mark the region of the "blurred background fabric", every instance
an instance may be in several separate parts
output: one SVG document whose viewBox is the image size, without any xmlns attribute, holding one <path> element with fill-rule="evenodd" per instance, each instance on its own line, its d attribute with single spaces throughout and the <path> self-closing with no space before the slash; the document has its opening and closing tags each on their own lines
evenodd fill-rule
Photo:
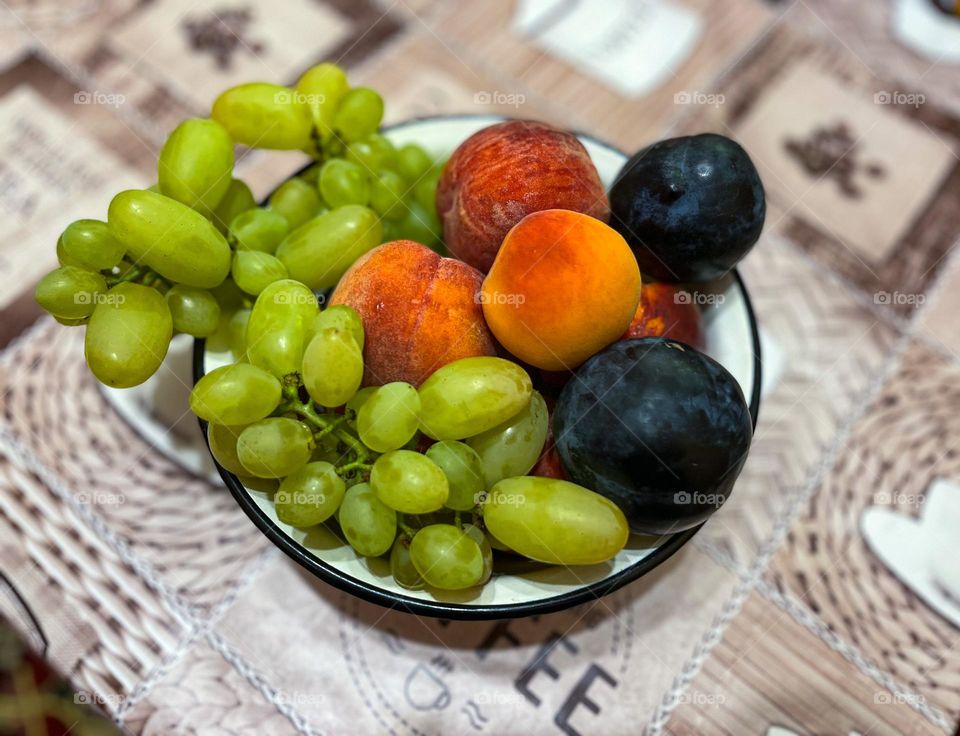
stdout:
<svg viewBox="0 0 960 736">
<path fill-rule="evenodd" d="M 733 734 L 737 736 L 954 734 L 960 719 L 960 542 L 960 254 L 956 250 L 960 181 L 960 17 L 952 0 L 485 0 L 0 0 L 0 329 L 0 615 L 0 734 L 258 734 Z M 475 623 L 422 619 L 369 605 L 314 580 L 270 545 L 219 484 L 192 475 L 145 442 L 106 401 L 83 363 L 82 331 L 62 329 L 33 303 L 33 284 L 55 264 L 54 246 L 62 227 L 77 217 L 103 217 L 113 192 L 155 182 L 155 156 L 167 133 L 186 116 L 205 116 L 218 91 L 245 80 L 291 83 L 312 63 L 329 59 L 344 65 L 352 81 L 383 92 L 388 123 L 425 115 L 490 113 L 538 119 L 597 136 L 630 153 L 658 139 L 712 130 L 733 137 L 750 152 L 766 184 L 768 212 L 764 236 L 740 268 L 760 321 L 763 350 L 763 407 L 749 460 L 731 499 L 690 543 L 656 571 L 600 602 L 536 619 Z M 246 152 L 236 169 L 260 197 L 304 162 L 297 153 Z"/>
</svg>

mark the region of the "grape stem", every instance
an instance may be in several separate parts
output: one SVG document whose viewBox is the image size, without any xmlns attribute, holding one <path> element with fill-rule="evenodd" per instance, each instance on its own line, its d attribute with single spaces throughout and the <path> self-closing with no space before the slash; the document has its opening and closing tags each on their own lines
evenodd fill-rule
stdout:
<svg viewBox="0 0 960 736">
<path fill-rule="evenodd" d="M 170 288 L 171 284 L 156 272 L 149 268 L 140 265 L 132 264 L 132 268 L 120 275 L 115 275 L 108 272 L 104 274 L 108 287 L 112 287 L 122 283 L 138 283 L 146 286 L 155 288 L 162 293 Z"/>
<path fill-rule="evenodd" d="M 415 530 L 406 523 L 405 519 L 403 514 L 397 512 L 397 525 L 400 530 L 411 539 L 412 539 L 415 534 Z"/>
<path fill-rule="evenodd" d="M 335 437 L 349 448 L 356 456 L 354 460 L 348 464 L 338 467 L 338 472 L 342 473 L 357 469 L 367 473 L 372 466 L 373 455 L 370 450 L 356 437 L 342 426 L 346 418 L 342 416 L 336 417 L 318 412 L 314 407 L 312 401 L 302 401 L 299 396 L 299 381 L 292 380 L 284 382 L 283 395 L 286 400 L 280 408 L 282 412 L 291 411 L 301 416 L 302 420 L 314 429 L 314 439 L 317 440 L 329 434 Z"/>
</svg>

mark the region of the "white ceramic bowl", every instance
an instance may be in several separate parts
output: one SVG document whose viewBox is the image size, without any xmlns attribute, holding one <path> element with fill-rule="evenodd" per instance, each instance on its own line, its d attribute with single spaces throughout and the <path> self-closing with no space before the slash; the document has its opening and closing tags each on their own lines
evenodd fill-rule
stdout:
<svg viewBox="0 0 960 736">
<path fill-rule="evenodd" d="M 279 521 L 269 494 L 244 487 L 236 477 L 218 466 L 220 475 L 244 511 L 274 544 L 320 579 L 371 602 L 419 614 L 456 619 L 508 618 L 561 610 L 612 592 L 660 564 L 691 538 L 698 528 L 659 538 L 634 537 L 615 559 L 601 565 L 573 568 L 525 564 L 506 574 L 498 565 L 491 580 L 480 589 L 446 594 L 405 590 L 394 583 L 385 560 L 360 558 L 323 525 L 304 531 Z M 705 299 L 706 352 L 725 366 L 740 383 L 756 424 L 760 392 L 760 347 L 756 323 L 745 287 L 736 272 L 701 290 L 723 295 L 723 299 Z M 501 119 L 490 115 L 418 119 L 399 124 L 384 131 L 396 145 L 416 142 L 438 157 L 449 155 L 467 136 Z M 579 135 L 608 188 L 627 158 L 622 152 L 591 137 Z M 198 340 L 195 349 L 194 381 L 210 370 L 231 361 L 228 354 L 206 352 L 203 341 Z"/>
</svg>

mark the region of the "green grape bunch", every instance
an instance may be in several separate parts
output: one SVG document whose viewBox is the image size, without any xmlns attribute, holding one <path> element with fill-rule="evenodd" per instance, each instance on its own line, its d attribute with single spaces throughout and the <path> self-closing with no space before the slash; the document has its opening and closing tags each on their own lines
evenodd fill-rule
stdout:
<svg viewBox="0 0 960 736">
<path fill-rule="evenodd" d="M 440 249 L 439 224 L 432 198 L 442 166 L 417 145 L 396 147 L 379 132 L 384 110 L 383 98 L 371 88 L 351 87 L 342 68 L 324 62 L 306 71 L 293 87 L 260 82 L 239 85 L 223 92 L 213 103 L 209 117 L 184 120 L 171 133 L 159 152 L 156 183 L 145 189 L 119 192 L 109 204 L 106 221 L 85 218 L 67 225 L 55 246 L 59 267 L 40 279 L 34 295 L 39 305 L 65 326 L 87 325 L 84 354 L 93 376 L 110 387 L 125 388 L 144 382 L 162 365 L 172 336 L 179 333 L 207 339 L 210 350 L 232 349 L 244 341 L 254 300 L 272 284 L 293 278 L 312 290 L 330 289 L 357 258 L 389 238 L 410 237 Z M 316 163 L 280 185 L 261 208 L 248 185 L 234 176 L 236 147 L 302 151 Z"/>
</svg>

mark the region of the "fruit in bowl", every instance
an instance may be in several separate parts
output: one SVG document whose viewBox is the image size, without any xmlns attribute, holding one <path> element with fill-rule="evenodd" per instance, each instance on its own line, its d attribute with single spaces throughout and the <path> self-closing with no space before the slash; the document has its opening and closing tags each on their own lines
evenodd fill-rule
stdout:
<svg viewBox="0 0 960 736">
<path fill-rule="evenodd" d="M 531 365 L 548 370 L 569 370 L 621 336 L 630 323 L 640 298 L 640 273 L 633 254 L 620 234 L 596 218 L 569 210 L 551 209 L 531 213 L 508 232 L 483 284 L 481 295 L 484 316 L 498 341 L 512 354 Z"/>
<path fill-rule="evenodd" d="M 64 324 L 87 324 L 91 367 L 114 385 L 134 385 L 156 370 L 172 331 L 206 337 L 189 406 L 207 425 L 209 449 L 240 505 L 276 543 L 321 577 L 369 599 L 437 615 L 505 616 L 567 606 L 627 582 L 669 555 L 691 532 L 652 543 L 629 533 L 665 533 L 702 522 L 708 510 L 665 505 L 662 461 L 690 494 L 710 486 L 725 500 L 741 466 L 754 410 L 733 388 L 756 377 L 738 367 L 736 379 L 693 347 L 706 329 L 694 304 L 678 302 L 674 286 L 642 282 L 635 253 L 606 219 L 605 189 L 623 156 L 541 123 L 458 121 L 441 142 L 427 122 L 405 136 L 378 132 L 383 103 L 373 90 L 354 90 L 334 66 L 322 65 L 301 77 L 303 95 L 325 95 L 331 104 L 299 106 L 302 95 L 268 85 L 242 85 L 221 96 L 210 120 L 181 130 L 164 150 L 160 191 L 127 193 L 113 220 L 70 225 L 58 250 L 63 265 L 41 283 L 37 299 Z M 220 125 L 234 144 L 254 143 L 256 126 L 275 118 L 279 125 L 265 143 L 280 149 L 300 148 L 316 159 L 256 206 L 247 187 L 226 170 Z M 152 255 L 145 240 L 159 236 L 148 214 L 158 211 L 177 236 Z M 450 196 L 476 198 L 464 219 L 440 222 L 445 202 Z M 481 168 L 510 171 L 514 154 L 525 167 L 525 180 L 511 173 L 499 191 Z M 207 156 L 228 180 L 199 198 L 190 194 L 211 178 Z M 654 410 L 672 421 L 673 431 L 641 420 Z M 685 336 L 685 343 L 628 339 L 635 335 Z M 642 455 L 643 440 L 661 449 L 657 458 Z M 126 310 L 110 295 L 136 294 Z M 149 340 L 150 356 L 138 350 L 132 336 Z M 498 217 L 472 220 L 481 204 Z M 591 418 L 582 426 L 573 419 L 580 409 Z M 749 327 L 746 308 L 733 317 Z M 603 383 L 619 373 L 625 385 Z M 597 401 L 607 389 L 616 401 Z M 90 291 L 89 306 L 75 296 Z"/>
<path fill-rule="evenodd" d="M 605 222 L 610 216 L 607 195 L 594 165 L 580 141 L 571 133 L 540 122 L 513 120 L 486 127 L 463 142 L 449 159 L 437 187 L 437 210 L 442 221 L 445 242 L 451 253 L 485 273 L 489 270 L 509 230 L 531 212 L 549 209 L 564 209 L 584 213 Z"/>
<path fill-rule="evenodd" d="M 365 330 L 364 363 L 364 385 L 378 385 L 398 380 L 418 385 L 445 364 L 461 358 L 495 354 L 494 343 L 476 297 L 483 279 L 480 272 L 459 260 L 442 257 L 424 245 L 408 240 L 401 240 L 382 245 L 356 260 L 339 282 L 331 298 L 331 303 L 349 306 L 359 314 Z"/>
<path fill-rule="evenodd" d="M 642 271 L 658 280 L 703 282 L 719 278 L 732 269 L 749 251 L 760 236 L 766 213 L 764 190 L 758 173 L 746 150 L 730 139 L 714 133 L 659 141 L 636 153 L 623 167 L 610 193 L 612 221 L 633 248 Z"/>
</svg>

